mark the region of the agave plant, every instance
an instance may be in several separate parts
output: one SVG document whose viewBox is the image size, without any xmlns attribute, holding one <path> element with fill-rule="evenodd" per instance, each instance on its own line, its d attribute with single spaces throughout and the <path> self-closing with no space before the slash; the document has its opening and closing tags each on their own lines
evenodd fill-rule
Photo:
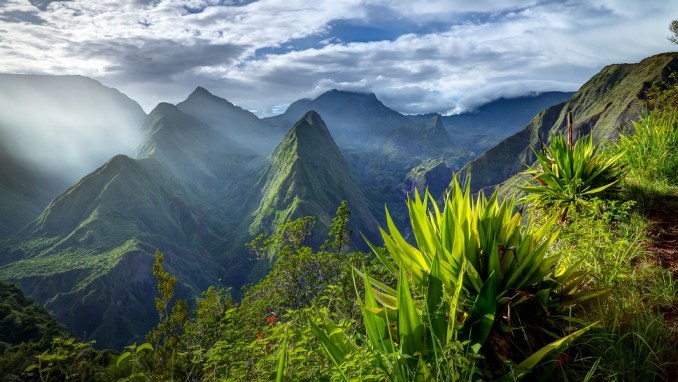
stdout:
<svg viewBox="0 0 678 382">
<path fill-rule="evenodd" d="M 591 134 L 577 141 L 571 147 L 562 134 L 550 137 L 549 146 L 545 147 L 538 153 L 533 147 L 538 163 L 534 166 L 530 166 L 523 173 L 531 176 L 531 182 L 520 188 L 527 193 L 521 202 L 530 203 L 539 208 L 553 213 L 565 220 L 570 209 L 592 210 L 595 205 L 589 202 L 593 198 L 614 190 L 614 186 L 622 179 L 624 172 L 621 160 L 623 152 L 610 156 L 602 155 L 599 151 L 598 145 L 594 145 Z"/>
<path fill-rule="evenodd" d="M 557 236 L 550 231 L 554 219 L 539 227 L 523 227 L 520 213 L 514 212 L 514 200 L 499 201 L 496 193 L 488 199 L 482 194 L 473 200 L 468 185 L 463 192 L 456 180 L 442 212 L 428 193 L 422 198 L 417 194 L 407 202 L 415 245 L 407 242 L 387 212 L 387 230 L 381 229 L 385 249 L 370 244 L 375 254 L 398 279 L 397 289 L 392 288 L 362 272 L 355 270 L 365 283 L 363 318 L 369 345 L 383 355 L 383 367 L 392 380 L 455 380 L 458 376 L 447 358 L 451 349 L 462 349 L 462 354 L 472 357 L 478 353 L 490 359 L 519 361 L 511 344 L 519 331 L 527 332 L 527 323 L 534 317 L 542 317 L 541 312 L 557 314 L 558 308 L 596 296 L 599 292 L 579 292 L 578 287 L 582 279 L 573 266 L 561 268 L 557 257 L 548 255 L 547 249 Z M 550 342 L 538 339 L 526 345 L 546 345 L 523 360 L 510 374 L 510 378 L 520 378 L 548 354 L 566 345 L 585 331 L 588 327 Z M 330 356 L 338 366 L 349 348 L 337 346 L 319 327 L 316 333 Z M 541 327 L 552 333 L 553 329 L 543 320 Z M 497 362 L 491 366 L 503 367 L 504 362 Z"/>
</svg>

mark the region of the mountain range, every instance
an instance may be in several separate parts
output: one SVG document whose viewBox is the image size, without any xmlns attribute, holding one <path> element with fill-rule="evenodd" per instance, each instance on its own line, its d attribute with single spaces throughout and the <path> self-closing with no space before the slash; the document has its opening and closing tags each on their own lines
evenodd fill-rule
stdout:
<svg viewBox="0 0 678 382">
<path fill-rule="evenodd" d="M 5 147 L 0 147 L 0 279 L 17 283 L 23 291 L 48 309 L 74 333 L 86 339 L 95 339 L 100 347 L 117 348 L 142 339 L 158 318 L 154 310 L 155 282 L 151 273 L 154 251 L 164 252 L 166 269 L 177 277 L 177 295 L 192 298 L 210 285 L 230 286 L 235 293 L 245 284 L 255 282 L 261 265 L 244 245 L 259 233 L 270 234 L 283 222 L 306 215 L 316 216 L 316 229 L 308 244 L 317 245 L 324 240 L 335 210 L 343 199 L 351 209 L 352 247 L 365 246 L 359 234 L 375 239 L 387 205 L 397 223 L 407 220 L 404 199 L 416 189 L 442 195 L 455 170 L 471 175 L 476 189 L 499 184 L 521 170 L 522 162 L 530 162 L 529 145 L 563 127 L 563 112 L 573 110 L 578 131 L 594 131 L 598 139 L 610 138 L 641 109 L 635 106 L 644 88 L 676 66 L 677 57 L 666 53 L 634 65 L 609 66 L 575 93 L 548 93 L 492 102 L 473 112 L 454 116 L 400 114 L 381 103 L 376 95 L 333 90 L 314 98 L 295 101 L 283 114 L 263 119 L 199 87 L 178 104 L 160 103 L 147 116 L 133 101 L 116 91 L 83 77 L 54 77 L 61 87 L 37 87 L 43 105 L 49 110 L 59 107 L 60 90 L 73 80 L 75 100 L 82 82 L 97 89 L 102 112 L 122 104 L 116 119 L 107 117 L 114 131 L 135 123 L 135 148 L 110 155 L 77 181 Z M 80 115 L 77 109 L 67 109 L 73 125 L 86 125 L 97 112 L 88 109 Z M 8 76 L 16 84 L 35 85 L 33 76 Z M 3 108 L 0 122 L 21 120 Z M 0 130 L 1 134 L 10 136 L 14 128 Z M 624 111 L 613 119 L 612 111 Z M 84 101 L 83 108 L 95 107 Z"/>
</svg>

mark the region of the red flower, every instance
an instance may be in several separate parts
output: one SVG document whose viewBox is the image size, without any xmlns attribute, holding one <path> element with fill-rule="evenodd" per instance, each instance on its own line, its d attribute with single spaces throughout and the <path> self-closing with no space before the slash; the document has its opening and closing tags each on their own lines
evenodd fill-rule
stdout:
<svg viewBox="0 0 678 382">
<path fill-rule="evenodd" d="M 271 324 L 277 322 L 278 319 L 277 318 L 275 314 L 271 314 L 267 316 L 266 315 L 265 319 L 268 324 Z"/>
<path fill-rule="evenodd" d="M 256 338 L 259 339 L 263 338 L 263 334 L 259 332 L 259 333 L 256 334 Z"/>
<path fill-rule="evenodd" d="M 556 365 L 561 368 L 571 363 L 572 361 L 570 357 L 567 353 L 562 353 L 556 361 Z"/>
</svg>

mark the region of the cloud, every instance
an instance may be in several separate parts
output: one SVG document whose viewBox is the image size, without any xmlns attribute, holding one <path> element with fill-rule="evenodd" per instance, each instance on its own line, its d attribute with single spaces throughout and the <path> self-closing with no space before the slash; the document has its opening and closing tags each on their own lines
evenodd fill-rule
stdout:
<svg viewBox="0 0 678 382">
<path fill-rule="evenodd" d="M 278 93 L 278 99 L 315 95 L 332 87 L 374 92 L 390 106 L 407 113 L 448 112 L 472 109 L 494 99 L 550 90 L 574 91 L 605 65 L 617 62 L 635 62 L 649 55 L 671 49 L 664 37 L 665 26 L 660 26 L 669 6 L 654 2 L 643 9 L 642 18 L 631 18 L 617 9 L 587 7 L 571 3 L 546 3 L 502 13 L 483 22 L 452 25 L 445 31 L 420 35 L 414 34 L 403 35 L 392 41 L 373 41 L 361 43 L 331 43 L 319 47 L 268 55 L 220 73 L 223 78 L 246 78 L 252 83 L 267 87 L 269 96 Z M 254 94 L 249 94 L 247 89 L 238 89 L 238 96 L 246 102 L 256 102 Z M 269 104 L 259 108 L 265 110 L 280 110 L 282 105 Z"/>
<path fill-rule="evenodd" d="M 476 107 L 478 102 L 523 91 L 574 90 L 608 63 L 637 61 L 652 54 L 672 49 L 666 38 L 670 15 L 678 6 L 678 0 L 661 1 L 602 0 L 593 4 L 577 0 L 553 1 L 540 0 L 476 1 L 425 0 L 414 2 L 391 0 L 343 0 L 310 2 L 301 0 L 226 1 L 222 0 L 131 0 L 112 2 L 30 0 L 41 9 L 42 24 L 15 23 L 0 35 L 0 65 L 5 71 L 87 75 L 117 87 L 139 101 L 147 111 L 160 101 L 179 102 L 198 84 L 242 106 L 264 114 L 282 109 L 297 98 L 313 96 L 333 87 L 374 92 L 389 105 L 403 112 L 443 112 Z M 8 0 L 0 6 L 0 13 L 6 17 L 8 12 L 36 12 L 26 0 Z"/>
<path fill-rule="evenodd" d="M 232 44 L 212 44 L 204 40 L 196 39 L 190 45 L 180 43 L 170 40 L 162 40 L 140 39 L 131 39 L 102 40 L 70 48 L 72 54 L 81 57 L 88 57 L 105 60 L 108 64 L 104 68 L 104 76 L 120 77 L 129 82 L 159 82 L 171 80 L 177 75 L 204 67 L 217 66 L 229 66 L 245 51 L 246 47 Z"/>
<path fill-rule="evenodd" d="M 23 22 L 31 24 L 44 24 L 45 20 L 40 17 L 37 13 L 28 11 L 24 11 L 14 10 L 15 11 L 10 11 L 0 14 L 0 21 L 12 23 L 23 23 Z"/>
<path fill-rule="evenodd" d="M 31 4 L 36 7 L 42 11 L 45 11 L 51 3 L 55 2 L 64 1 L 71 1 L 69 0 L 29 0 L 30 4 Z"/>
</svg>

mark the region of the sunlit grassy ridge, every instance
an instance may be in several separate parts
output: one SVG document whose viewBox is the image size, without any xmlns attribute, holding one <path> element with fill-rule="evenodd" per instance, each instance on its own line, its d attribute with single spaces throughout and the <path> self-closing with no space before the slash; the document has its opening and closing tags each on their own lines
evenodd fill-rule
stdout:
<svg viewBox="0 0 678 382">
<path fill-rule="evenodd" d="M 115 267 L 123 256 L 130 251 L 137 251 L 140 249 L 136 240 L 129 240 L 124 244 L 109 251 L 104 252 L 100 252 L 92 250 L 84 250 L 81 252 L 73 252 L 73 250 L 50 252 L 49 254 L 39 255 L 12 263 L 4 267 L 0 268 L 0 278 L 5 279 L 24 278 L 44 276 L 62 273 L 64 269 L 73 270 L 90 269 L 95 271 L 95 273 L 103 273 L 107 270 Z"/>
<path fill-rule="evenodd" d="M 314 112 L 309 112 L 297 123 L 283 139 L 272 155 L 271 161 L 260 173 L 250 198 L 256 207 L 247 230 L 251 233 L 266 232 L 267 227 L 278 227 L 291 219 L 312 214 L 316 211 L 333 211 L 342 200 L 346 200 L 354 211 L 355 220 L 351 225 L 363 227 L 366 233 L 373 232 L 376 221 L 369 209 L 365 196 L 350 172 L 347 164 L 320 116 Z M 316 213 L 316 219 L 320 227 L 329 227 L 331 223 L 331 215 Z M 316 243 L 322 242 L 324 238 L 313 237 Z"/>
</svg>

